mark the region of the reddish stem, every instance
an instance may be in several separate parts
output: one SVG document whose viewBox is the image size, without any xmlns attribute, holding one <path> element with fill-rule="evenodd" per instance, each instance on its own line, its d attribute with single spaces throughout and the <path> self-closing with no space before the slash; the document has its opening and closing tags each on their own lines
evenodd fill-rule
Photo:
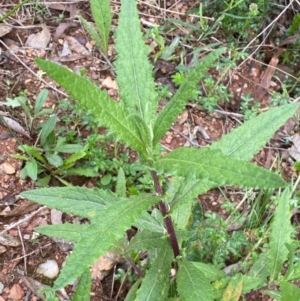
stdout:
<svg viewBox="0 0 300 301">
<path fill-rule="evenodd" d="M 169 211 L 166 203 L 160 200 L 159 204 L 163 217 L 164 215 L 164 219 L 165 225 L 169 236 L 171 247 L 172 245 L 173 252 L 175 257 L 179 256 L 180 252 L 178 243 L 175 231 L 172 220 L 170 216 L 167 216 Z M 155 171 L 151 171 L 151 174 L 154 181 L 155 190 L 158 195 L 161 196 L 163 195 L 163 191 L 159 181 L 157 173 Z"/>
</svg>

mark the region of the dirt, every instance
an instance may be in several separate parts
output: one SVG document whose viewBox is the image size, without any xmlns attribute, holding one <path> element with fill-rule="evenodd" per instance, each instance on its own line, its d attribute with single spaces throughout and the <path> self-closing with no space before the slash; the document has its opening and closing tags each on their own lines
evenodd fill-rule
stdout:
<svg viewBox="0 0 300 301">
<path fill-rule="evenodd" d="M 56 260 L 60 269 L 70 250 L 64 251 L 51 238 L 35 236 L 34 227 L 51 223 L 50 209 L 41 210 L 39 206 L 21 198 L 19 193 L 36 187 L 33 181 L 20 179 L 20 172 L 25 162 L 11 156 L 21 153 L 17 146 L 23 144 L 34 145 L 37 138 L 34 132 L 30 138 L 11 131 L 3 123 L 0 127 L 0 232 L 6 234 L 7 246 L 0 248 L 0 281 L 4 286 L 0 300 L 37 300 L 36 293 L 39 283 L 51 284 L 37 274 L 36 269 L 38 265 L 48 259 Z M 49 8 L 50 16 L 42 15 L 49 30 L 51 39 L 45 51 L 24 46 L 30 34 L 37 34 L 40 30 L 38 17 L 32 24 L 33 9 L 27 6 L 23 12 L 19 9 L 8 22 L 20 27 L 1 38 L 0 83 L 0 103 L 5 102 L 7 97 L 13 98 L 26 89 L 32 103 L 43 88 L 48 88 L 50 93 L 45 107 L 57 106 L 61 99 L 66 98 L 66 94 L 45 75 L 40 73 L 33 59 L 39 57 L 56 60 L 73 71 L 77 71 L 83 66 L 86 70 L 89 77 L 106 89 L 111 97 L 117 99 L 118 95 L 114 80 L 114 75 L 107 63 L 95 49 L 93 42 L 79 25 L 69 28 L 54 40 L 60 34 L 57 30 L 59 23 L 54 23 L 63 10 L 56 8 Z M 258 93 L 257 88 L 261 81 L 265 67 L 261 62 L 248 60 L 248 64 L 244 64 L 230 73 L 226 80 L 230 91 L 233 95 L 230 103 L 221 105 L 219 112 L 207 113 L 200 105 L 189 103 L 160 143 L 166 148 L 164 149 L 171 150 L 184 145 L 204 146 L 216 141 L 224 134 L 228 133 L 242 121 L 239 109 L 242 95 Z M 279 153 L 284 159 L 280 162 L 284 178 L 289 180 L 297 175 L 292 167 L 294 160 L 286 152 L 287 147 L 279 135 L 268 144 L 255 158 L 256 163 L 269 169 Z M 143 22 L 159 23 L 167 17 L 178 17 L 197 4 L 197 1 L 180 1 L 175 4 L 171 0 L 166 7 L 160 8 L 156 5 L 143 3 L 139 7 Z M 94 281 L 92 289 L 92 300 L 124 300 L 129 284 L 121 285 L 113 280 L 113 267 L 103 281 Z M 200 197 L 200 201 L 205 211 L 225 214 L 221 207 L 220 194 L 216 191 L 212 191 Z M 0 106 L 1 111 L 11 118 L 17 121 L 26 129 L 26 120 L 21 109 L 9 109 L 4 106 Z M 69 18 L 75 8 L 90 20 L 87 2 L 80 2 L 68 6 L 68 10 L 64 11 L 65 18 Z M 59 56 L 66 40 L 75 45 L 72 51 L 72 55 L 67 62 Z M 269 104 L 269 97 L 267 90 L 280 90 L 278 83 L 263 88 L 264 95 L 260 101 L 263 108 Z M 169 83 L 175 67 L 165 64 L 158 66 L 160 75 L 167 77 Z M 272 300 L 258 292 L 247 295 L 247 300 Z M 114 59 L 113 38 L 110 40 L 109 59 Z M 296 126 L 291 126 L 283 133 L 287 136 L 293 134 Z M 80 180 L 81 186 L 90 186 L 89 180 Z M 157 48 L 152 41 L 148 41 L 153 48 L 152 55 L 156 52 Z M 120 8 L 112 3 L 114 13 Z M 82 54 L 82 49 L 89 50 L 88 55 Z M 175 34 L 185 35 L 179 28 Z M 72 289 L 68 288 L 67 294 L 72 294 Z M 117 23 L 115 15 L 113 25 Z M 14 53 L 9 52 L 5 45 Z M 237 203 L 239 198 L 232 201 Z M 13 246 L 15 240 L 19 242 Z M 36 27 L 25 28 L 32 25 Z"/>
</svg>

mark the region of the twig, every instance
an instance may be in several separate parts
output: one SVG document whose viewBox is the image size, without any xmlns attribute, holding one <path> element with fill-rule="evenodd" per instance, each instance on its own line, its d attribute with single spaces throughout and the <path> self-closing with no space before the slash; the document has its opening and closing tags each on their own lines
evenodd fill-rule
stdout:
<svg viewBox="0 0 300 301">
<path fill-rule="evenodd" d="M 64 97 L 68 97 L 69 96 L 65 93 L 59 90 L 48 83 L 44 80 L 40 78 L 37 74 L 24 63 L 12 50 L 11 52 L 9 48 L 0 38 L 0 44 L 4 46 L 9 52 L 12 56 L 13 55 L 16 60 L 25 68 L 32 74 L 42 82 L 48 87 L 52 89 L 58 93 L 64 96 Z"/>
<path fill-rule="evenodd" d="M 24 255 L 24 272 L 27 277 L 27 258 L 25 249 L 22 235 L 20 228 L 20 226 L 18 226 L 18 232 L 22 246 L 22 251 Z"/>
<path fill-rule="evenodd" d="M 30 220 L 30 219 L 38 213 L 45 209 L 46 208 L 48 207 L 44 206 L 42 207 L 41 207 L 24 218 L 17 221 L 18 222 L 13 223 L 7 227 L 1 232 L 0 233 L 1 234 L 2 234 L 8 231 L 25 222 L 26 221 Z"/>
<path fill-rule="evenodd" d="M 243 115 L 238 113 L 228 112 L 220 110 L 216 110 L 213 112 L 219 113 L 217 114 L 222 114 L 222 115 L 234 117 L 239 118 L 244 118 L 244 117 Z"/>
</svg>

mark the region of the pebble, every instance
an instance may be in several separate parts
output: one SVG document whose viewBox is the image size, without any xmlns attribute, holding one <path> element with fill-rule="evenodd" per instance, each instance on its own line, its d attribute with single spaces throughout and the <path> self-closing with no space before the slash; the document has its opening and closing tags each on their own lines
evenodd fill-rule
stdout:
<svg viewBox="0 0 300 301">
<path fill-rule="evenodd" d="M 21 245 L 21 242 L 17 239 L 10 235 L 6 234 L 0 234 L 0 244 L 4 245 L 5 246 L 16 247 Z"/>
<path fill-rule="evenodd" d="M 1 172 L 8 175 L 16 173 L 15 172 L 15 168 L 10 164 L 6 162 L 5 162 L 1 164 L 0 167 L 0 172 Z"/>
<path fill-rule="evenodd" d="M 58 277 L 57 276 L 59 272 L 59 268 L 57 262 L 53 260 L 46 260 L 45 262 L 39 265 L 36 271 L 36 273 L 43 275 L 48 278 L 52 279 L 56 277 Z"/>
</svg>

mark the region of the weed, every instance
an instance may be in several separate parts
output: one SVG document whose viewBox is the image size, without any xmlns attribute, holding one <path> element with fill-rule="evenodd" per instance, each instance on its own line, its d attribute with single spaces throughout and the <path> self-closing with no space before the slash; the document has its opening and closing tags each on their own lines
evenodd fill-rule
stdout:
<svg viewBox="0 0 300 301">
<path fill-rule="evenodd" d="M 212 261 L 213 255 L 207 256 L 198 251 L 202 243 L 201 230 L 205 235 L 206 243 L 210 242 L 208 235 L 215 235 L 214 244 L 205 250 L 219 252 L 217 265 L 228 256 L 240 257 L 247 238 L 239 231 L 225 242 L 204 223 L 200 230 L 201 211 L 194 200 L 199 194 L 206 193 L 209 189 L 225 185 L 236 185 L 258 189 L 277 189 L 288 186 L 279 175 L 248 163 L 259 150 L 298 108 L 298 104 L 290 104 L 275 108 L 252 119 L 208 147 L 198 148 L 181 147 L 167 154 L 161 154 L 159 142 L 195 91 L 195 86 L 217 59 L 225 52 L 226 48 L 220 48 L 210 53 L 188 72 L 178 90 L 158 115 L 158 99 L 152 74 L 152 68 L 147 58 L 148 50 L 144 44 L 135 2 L 130 0 L 123 0 L 116 35 L 116 48 L 118 55 L 115 63 L 119 90 L 120 102 L 116 102 L 86 78 L 81 77 L 54 63 L 36 59 L 37 64 L 63 87 L 92 115 L 99 125 L 106 127 L 115 138 L 137 152 L 144 167 L 151 175 L 154 187 L 151 192 L 126 197 L 126 179 L 123 169 L 119 169 L 116 193 L 107 190 L 78 187 L 45 188 L 23 192 L 23 196 L 38 203 L 89 219 L 90 224 L 64 224 L 39 227 L 35 230 L 42 234 L 63 238 L 75 243 L 75 248 L 68 258 L 53 286 L 43 291 L 49 300 L 54 300 L 55 292 L 81 276 L 76 294 L 83 292 L 87 300 L 91 284 L 89 268 L 92 263 L 122 240 L 124 244 L 123 257 L 133 253 L 147 252 L 148 258 L 145 275 L 134 284 L 128 294 L 129 300 L 165 300 L 171 296 L 185 300 L 238 300 L 243 294 L 270 284 L 270 288 L 279 284 L 283 301 L 291 287 L 298 297 L 300 289 L 293 285 L 292 281 L 299 278 L 294 261 L 293 229 L 290 223 L 290 212 L 289 207 L 290 191 L 287 187 L 277 198 L 277 206 L 272 223 L 269 245 L 246 274 L 238 272 L 231 277 L 226 276 L 218 266 L 191 260 L 187 256 L 191 250 Z M 216 224 L 225 237 L 224 222 L 215 216 L 203 213 L 210 222 Z M 133 225 L 139 230 L 130 241 L 124 239 L 124 232 Z M 289 270 L 281 276 L 283 262 L 290 260 Z M 170 281 L 171 268 L 174 276 Z M 147 177 L 143 183 L 148 183 Z"/>
</svg>

